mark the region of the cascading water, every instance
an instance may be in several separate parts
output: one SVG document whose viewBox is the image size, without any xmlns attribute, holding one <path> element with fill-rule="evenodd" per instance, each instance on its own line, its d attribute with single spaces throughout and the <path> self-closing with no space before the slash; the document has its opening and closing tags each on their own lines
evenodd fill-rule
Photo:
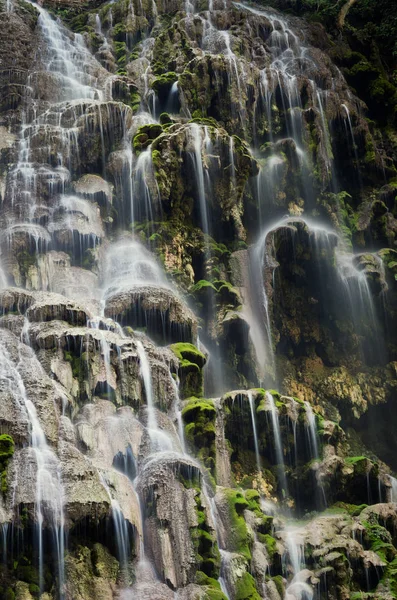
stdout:
<svg viewBox="0 0 397 600">
<path fill-rule="evenodd" d="M 309 402 L 305 402 L 304 404 L 306 412 L 307 424 L 308 431 L 309 437 L 309 443 L 312 456 L 314 459 L 318 459 L 319 457 L 318 436 L 317 432 L 316 419 L 314 412 Z"/>
<path fill-rule="evenodd" d="M 153 450 L 159 452 L 172 450 L 172 442 L 166 433 L 159 429 L 156 414 L 156 410 L 153 396 L 152 379 L 150 366 L 145 349 L 141 341 L 137 340 L 137 350 L 140 362 L 141 374 L 143 380 L 147 406 L 148 430 Z"/>
<path fill-rule="evenodd" d="M 281 435 L 279 420 L 279 413 L 272 394 L 270 392 L 266 392 L 266 399 L 269 405 L 274 439 L 276 462 L 278 466 L 279 474 L 280 479 L 282 488 L 282 493 L 286 496 L 288 496 L 288 489 L 285 471 L 284 459 L 282 446 Z"/>
<path fill-rule="evenodd" d="M 130 542 L 127 524 L 117 499 L 113 498 L 108 484 L 103 474 L 101 472 L 99 475 L 101 482 L 107 493 L 111 504 L 111 511 L 114 528 L 117 549 L 118 559 L 120 563 L 120 568 L 126 578 L 126 571 L 128 567 L 130 552 Z"/>
<path fill-rule="evenodd" d="M 105 281 L 104 298 L 114 293 L 120 293 L 134 287 L 150 285 L 167 288 L 169 285 L 163 271 L 152 255 L 138 242 L 126 239 L 116 243 L 110 247 L 106 256 L 104 271 L 104 283 Z"/>
<path fill-rule="evenodd" d="M 256 460 L 258 472 L 262 471 L 261 470 L 261 461 L 259 449 L 258 437 L 256 420 L 255 411 L 255 405 L 253 395 L 250 390 L 247 394 L 249 403 L 252 423 L 255 450 Z"/>
<path fill-rule="evenodd" d="M 366 363 L 369 339 L 376 341 L 372 356 L 382 354 L 382 336 L 373 286 L 387 287 L 382 258 L 376 253 L 351 253 L 343 236 L 324 224 L 324 204 L 316 203 L 320 189 L 337 195 L 338 181 L 333 158 L 333 125 L 342 118 L 357 170 L 362 132 L 357 137 L 355 97 L 339 93 L 342 76 L 335 67 L 324 67 L 297 23 L 270 10 L 212 0 L 206 9 L 189 0 L 173 16 L 162 6 L 134 2 L 99 6 L 73 24 L 86 34 L 72 34 L 42 7 L 37 7 L 40 45 L 23 101 L 17 161 L 10 169 L 0 214 L 2 226 L 0 283 L 1 325 L 30 345 L 51 377 L 38 392 L 38 403 L 46 386 L 62 392 L 54 401 L 59 440 L 59 459 L 47 442 L 38 414 L 14 361 L 0 343 L 0 377 L 25 414 L 32 434 L 29 449 L 36 462 L 35 512 L 39 591 L 42 596 L 75 597 L 75 580 L 88 576 L 91 591 L 128 598 L 257 597 L 311 600 L 314 583 L 341 571 L 350 558 L 335 562 L 346 541 L 353 518 L 339 515 L 336 525 L 318 521 L 318 537 L 327 526 L 339 540 L 336 554 L 329 541 L 314 542 L 307 565 L 304 550 L 310 524 L 282 529 L 286 513 L 304 513 L 299 494 L 308 499 L 311 468 L 332 469 L 336 488 L 342 474 L 350 495 L 345 504 L 354 507 L 373 500 L 373 476 L 368 462 L 365 473 L 367 496 L 348 479 L 359 474 L 358 462 L 338 457 L 323 466 L 318 420 L 310 404 L 259 390 L 247 391 L 256 466 L 264 489 L 256 489 L 252 455 L 234 439 L 224 398 L 202 399 L 202 366 L 194 362 L 197 319 L 186 339 L 176 325 L 172 341 L 164 333 L 158 347 L 153 341 L 168 317 L 178 324 L 188 309 L 182 298 L 203 278 L 215 286 L 203 304 L 213 370 L 212 392 L 226 391 L 226 361 L 240 387 L 283 386 L 279 352 L 294 365 L 289 372 L 293 395 L 305 395 L 311 382 L 300 375 L 306 362 L 330 370 L 334 363 L 317 353 L 320 337 L 310 347 L 296 325 L 296 345 L 286 342 L 290 315 L 281 326 L 272 317 L 284 300 L 278 295 L 277 276 L 285 246 L 291 250 L 288 261 L 297 278 L 303 277 L 297 254 L 311 255 L 313 306 L 323 302 L 329 283 L 335 284 L 328 304 L 343 298 L 343 312 L 349 312 Z M 49 553 L 47 529 L 54 539 L 58 581 L 49 592 L 44 565 Z M 249 268 L 240 280 L 241 300 L 231 284 L 232 255 L 248 256 Z M 246 193 L 244 175 L 249 162 L 260 165 L 253 192 Z M 327 425 L 327 441 L 336 453 L 345 442 L 338 428 Z M 375 552 L 354 545 L 352 553 L 361 566 L 374 559 Z M 152 325 L 131 316 L 140 309 L 161 315 Z M 70 508 L 72 544 L 65 559 L 65 521 Z M 116 547 L 104 537 L 102 525 L 111 515 Z M 2 522 L 3 556 L 12 564 L 7 544 L 11 528 Z M 374 588 L 371 569 L 381 574 L 385 564 L 365 568 L 370 594 Z M 139 557 L 132 547 L 131 523 L 140 535 Z M 257 363 L 251 374 L 247 349 L 254 345 Z M 141 241 L 161 255 L 170 277 Z M 390 476 L 390 500 L 397 501 L 396 481 Z M 126 505 L 134 497 L 137 510 L 126 518 Z M 66 272 L 60 298 L 54 281 Z M 385 498 L 383 473 L 379 473 L 379 499 Z M 183 344 L 184 359 L 166 343 Z M 155 126 L 147 141 L 140 126 Z M 133 138 L 138 131 L 143 141 L 140 154 Z M 7 12 L 18 8 L 20 0 L 7 1 Z M 354 388 L 359 410 L 367 403 Z M 185 169 L 191 182 L 174 176 Z M 16 472 L 12 491 L 23 485 Z M 0 410 L 1 430 L 10 426 Z M 11 282 L 26 290 L 4 290 Z M 7 493 L 0 501 L 1 516 L 6 506 Z M 17 564 L 15 578 L 27 575 Z M 186 448 L 200 458 L 201 465 L 189 456 Z M 339 106 L 330 120 L 329 105 Z M 74 575 L 67 582 L 65 564 Z M 349 401 L 338 398 L 338 408 Z M 69 301 L 78 296 L 80 307 Z M 301 443 L 305 432 L 310 444 Z"/>
<path fill-rule="evenodd" d="M 36 537 L 35 541 L 38 551 L 38 563 L 39 585 L 40 592 L 44 591 L 44 569 L 46 562 L 45 554 L 51 552 L 55 554 L 58 573 L 58 587 L 60 598 L 64 598 L 65 568 L 64 493 L 61 477 L 61 469 L 59 460 L 47 443 L 46 438 L 38 417 L 36 408 L 32 401 L 28 398 L 24 382 L 17 368 L 9 355 L 5 344 L 1 340 L 0 347 L 0 376 L 1 388 L 8 391 L 14 398 L 16 403 L 25 414 L 29 424 L 30 434 L 30 448 L 36 464 L 35 503 L 35 521 Z M 44 534 L 47 527 L 49 527 L 53 542 L 53 548 L 45 547 Z"/>
</svg>

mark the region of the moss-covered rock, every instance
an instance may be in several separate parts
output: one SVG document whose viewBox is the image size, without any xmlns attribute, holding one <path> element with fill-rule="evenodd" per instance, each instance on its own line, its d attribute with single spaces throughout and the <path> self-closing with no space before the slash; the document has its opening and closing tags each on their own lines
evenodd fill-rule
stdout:
<svg viewBox="0 0 397 600">
<path fill-rule="evenodd" d="M 0 437 L 0 461 L 1 483 L 1 491 L 4 495 L 8 489 L 8 470 L 7 472 L 9 461 L 13 457 L 15 449 L 15 444 L 14 440 L 11 435 L 6 434 L 2 434 Z"/>
<path fill-rule="evenodd" d="M 215 406 L 213 401 L 204 399 L 192 398 L 187 401 L 182 411 L 182 416 L 185 423 L 185 432 L 187 440 L 192 447 L 194 451 L 206 467 L 213 473 L 215 472 L 215 464 L 216 450 L 215 445 L 216 431 L 215 427 L 216 411 Z"/>
<path fill-rule="evenodd" d="M 202 397 L 204 392 L 204 379 L 202 370 L 207 360 L 204 354 L 199 351 L 193 344 L 185 343 L 180 343 L 171 345 L 171 349 L 179 360 L 179 370 L 178 374 L 180 379 L 182 395 L 183 398 L 188 398 L 192 396 L 198 397 Z"/>
</svg>

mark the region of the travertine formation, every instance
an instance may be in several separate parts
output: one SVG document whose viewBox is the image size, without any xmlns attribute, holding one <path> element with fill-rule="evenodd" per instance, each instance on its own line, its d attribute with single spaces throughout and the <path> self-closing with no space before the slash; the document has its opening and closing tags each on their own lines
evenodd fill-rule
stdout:
<svg viewBox="0 0 397 600">
<path fill-rule="evenodd" d="M 332 58 L 335 49 L 321 26 L 256 5 L 218 0 L 93 2 L 0 0 L 0 596 L 8 600 L 261 600 L 388 600 L 397 596 L 397 479 L 394 399 L 397 385 L 395 161 L 392 127 L 383 133 Z M 350 69 L 361 62 L 351 50 Z"/>
</svg>

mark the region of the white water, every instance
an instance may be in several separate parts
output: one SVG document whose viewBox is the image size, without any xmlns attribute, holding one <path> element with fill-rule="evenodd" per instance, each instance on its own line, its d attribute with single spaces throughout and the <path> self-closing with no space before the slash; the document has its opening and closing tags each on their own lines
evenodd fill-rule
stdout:
<svg viewBox="0 0 397 600">
<path fill-rule="evenodd" d="M 169 284 L 161 267 L 156 261 L 155 257 L 140 243 L 130 239 L 126 239 L 111 245 L 107 250 L 106 255 L 103 275 L 104 285 L 104 296 L 105 298 L 113 294 L 123 292 L 135 287 L 153 285 L 157 287 L 163 287 L 168 288 Z"/>
<path fill-rule="evenodd" d="M 391 489 L 391 499 L 390 497 L 391 502 L 393 502 L 397 503 L 397 480 L 395 477 L 391 476 L 390 475 Z"/>
<path fill-rule="evenodd" d="M 271 418 L 274 438 L 276 459 L 276 464 L 278 465 L 280 482 L 282 486 L 282 490 L 285 495 L 288 496 L 288 490 L 286 477 L 285 472 L 284 458 L 283 453 L 279 420 L 279 413 L 274 400 L 273 396 L 270 392 L 266 392 L 266 398 L 270 408 Z"/>
<path fill-rule="evenodd" d="M 309 402 L 305 401 L 304 403 L 306 412 L 307 426 L 309 434 L 309 440 L 312 458 L 317 459 L 319 458 L 318 438 L 317 433 L 316 418 L 313 410 Z"/>
<path fill-rule="evenodd" d="M 7 279 L 7 278 L 0 262 L 0 291 L 6 288 L 8 284 Z M 1 255 L 0 257 L 1 259 Z"/>
<path fill-rule="evenodd" d="M 256 420 L 255 405 L 252 392 L 248 391 L 247 393 L 250 409 L 252 424 L 254 440 L 255 451 L 257 468 L 259 474 L 261 471 L 261 460 L 260 456 L 258 439 L 257 426 Z"/>
<path fill-rule="evenodd" d="M 130 554 L 130 543 L 127 523 L 117 500 L 113 497 L 108 484 L 103 474 L 98 472 L 101 482 L 107 493 L 111 504 L 111 512 L 115 533 L 118 557 L 121 570 L 124 571 L 123 575 L 126 576 L 126 568 L 127 570 Z"/>
<path fill-rule="evenodd" d="M 191 140 L 193 147 L 192 158 L 196 180 L 198 198 L 200 210 L 201 226 L 203 232 L 208 235 L 210 233 L 207 200 L 206 194 L 205 177 L 203 159 L 203 137 L 202 132 L 203 128 L 194 122 L 190 127 Z M 206 128 L 204 128 L 204 139 L 207 135 Z M 209 253 L 208 246 L 206 251 Z"/>
<path fill-rule="evenodd" d="M 162 452 L 171 451 L 173 447 L 172 441 L 168 435 L 159 428 L 157 420 L 156 411 L 153 394 L 151 368 L 145 349 L 141 341 L 139 339 L 136 343 L 140 366 L 141 374 L 144 385 L 147 408 L 147 415 L 148 419 L 147 424 L 148 431 L 150 438 L 153 452 Z"/>
<path fill-rule="evenodd" d="M 304 572 L 305 566 L 305 552 L 303 536 L 299 529 L 295 527 L 287 527 L 285 530 L 286 556 L 283 557 L 284 569 L 284 574 L 289 580 L 288 585 L 287 583 L 285 600 L 312 600 L 314 592 L 311 586 L 306 583 L 307 574 Z M 292 571 L 292 578 L 288 577 Z"/>
<path fill-rule="evenodd" d="M 19 407 L 26 415 L 30 429 L 30 447 L 36 463 L 35 521 L 37 530 L 37 543 L 39 559 L 38 569 L 39 573 L 39 587 L 42 592 L 44 588 L 44 552 L 55 552 L 58 566 L 58 586 L 60 597 L 64 598 L 64 558 L 65 544 L 64 521 L 64 491 L 61 479 L 61 468 L 60 463 L 56 455 L 48 445 L 35 406 L 27 394 L 23 380 L 18 370 L 18 366 L 13 363 L 4 343 L 0 342 L 0 386 L 3 390 L 7 390 Z M 48 522 L 53 536 L 54 548 L 50 549 L 44 547 L 43 537 L 45 522 Z"/>
<path fill-rule="evenodd" d="M 147 221 L 151 222 L 161 215 L 161 207 L 160 196 L 157 182 L 154 173 L 152 157 L 152 147 L 150 144 L 146 149 L 141 152 L 138 157 L 133 168 L 133 190 L 132 199 L 133 205 L 131 211 L 133 223 L 135 219 L 143 222 Z"/>
<path fill-rule="evenodd" d="M 179 439 L 181 445 L 182 453 L 187 455 L 184 427 L 182 415 L 182 405 L 180 397 L 179 388 L 179 378 L 176 382 L 171 372 L 170 371 L 170 379 L 175 395 L 175 410 L 177 423 L 177 427 Z"/>
</svg>

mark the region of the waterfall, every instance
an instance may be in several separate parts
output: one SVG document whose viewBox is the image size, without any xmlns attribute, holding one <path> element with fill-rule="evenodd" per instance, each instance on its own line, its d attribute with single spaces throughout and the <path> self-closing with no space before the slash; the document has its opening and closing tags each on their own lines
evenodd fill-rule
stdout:
<svg viewBox="0 0 397 600">
<path fill-rule="evenodd" d="M 63 101 L 70 100 L 93 99 L 104 100 L 104 93 L 98 89 L 98 79 L 88 74 L 86 65 L 92 63 L 93 59 L 91 54 L 84 44 L 82 36 L 76 33 L 72 39 L 65 28 L 56 20 L 52 18 L 48 12 L 39 5 L 35 4 L 35 8 L 40 14 L 38 23 L 42 35 L 46 42 L 43 60 L 45 70 L 56 74 L 62 87 L 65 86 L 63 92 Z"/>
<path fill-rule="evenodd" d="M 54 546 L 52 550 L 55 554 L 57 560 L 58 574 L 58 586 L 60 598 L 64 598 L 64 585 L 65 581 L 64 562 L 65 555 L 64 506 L 65 495 L 61 479 L 61 468 L 59 460 L 47 443 L 45 435 L 37 414 L 36 407 L 30 399 L 27 394 L 24 382 L 17 368 L 11 359 L 5 344 L 0 342 L 0 379 L 1 387 L 10 393 L 21 410 L 25 412 L 30 427 L 30 446 L 36 465 L 35 506 L 35 516 L 36 540 L 38 552 L 38 567 L 40 592 L 44 592 L 44 567 L 46 563 L 43 533 L 49 522 Z"/>
<path fill-rule="evenodd" d="M 162 288 L 170 288 L 169 284 L 162 269 L 151 253 L 141 244 L 134 240 L 125 239 L 111 245 L 108 249 L 104 266 L 103 278 L 104 282 L 103 295 L 105 299 L 111 295 L 123 292 L 135 287 L 141 287 L 150 285 Z"/>
<path fill-rule="evenodd" d="M 141 152 L 138 157 L 133 168 L 133 206 L 131 210 L 132 214 L 132 220 L 153 222 L 156 217 L 161 217 L 161 208 L 160 197 L 157 183 L 154 174 L 152 155 L 152 147 L 150 144 L 146 149 Z"/>
<path fill-rule="evenodd" d="M 103 473 L 98 473 L 101 482 L 109 498 L 111 506 L 111 511 L 115 534 L 118 558 L 120 564 L 120 568 L 124 573 L 124 577 L 126 574 L 126 568 L 127 570 L 130 554 L 130 542 L 127 523 L 117 500 L 112 495 L 108 484 Z"/>
<path fill-rule="evenodd" d="M 391 407 L 396 346 L 393 334 L 384 341 L 387 318 L 395 325 L 395 193 L 392 125 L 378 127 L 375 107 L 389 76 L 387 63 L 379 82 L 375 71 L 361 74 L 374 78 L 366 121 L 364 104 L 350 92 L 320 27 L 278 12 L 228 0 L 168 2 L 107 2 L 80 11 L 59 1 L 50 11 L 29 1 L 5 0 L 5 22 L 17 44 L 5 45 L 0 133 L 1 169 L 0 186 L 0 430 L 12 434 L 16 457 L 0 460 L 0 512 L 3 561 L 0 588 L 5 597 L 39 596 L 48 600 L 101 595 L 123 599 L 216 597 L 300 600 L 361 593 L 366 574 L 368 595 L 387 594 L 394 553 L 372 544 L 378 516 L 386 530 L 394 518 L 390 505 L 370 506 L 378 498 L 397 503 L 397 481 L 384 466 L 393 445 L 370 449 L 369 458 L 345 456 L 366 443 L 362 422 Z M 348 38 L 339 60 L 350 78 L 364 65 Z M 313 499 L 324 480 L 332 510 L 322 514 Z M 388 180 L 376 189 L 378 161 L 385 161 Z M 198 334 L 209 350 L 207 362 L 192 346 Z M 357 423 L 357 438 L 343 433 L 341 425 Z M 29 350 L 39 366 L 22 363 Z M 347 148 L 346 172 L 336 172 L 344 160 L 343 145 Z M 317 399 L 319 414 L 305 398 Z M 294 398 L 261 389 L 278 389 Z"/>
<path fill-rule="evenodd" d="M 6 288 L 7 286 L 7 279 L 3 269 L 0 261 L 0 291 Z"/>
<path fill-rule="evenodd" d="M 204 234 L 208 236 L 210 233 L 208 210 L 206 194 L 204 168 L 202 150 L 203 142 L 201 128 L 198 124 L 193 123 L 191 126 L 191 139 L 193 147 L 192 158 L 197 187 L 198 198 L 200 211 L 201 223 Z M 207 248 L 207 253 L 209 253 L 208 245 L 208 241 L 206 242 Z M 206 128 L 204 130 L 206 133 Z"/>
<path fill-rule="evenodd" d="M 175 409 L 178 431 L 179 440 L 181 445 L 182 454 L 186 454 L 186 444 L 184 428 L 182 415 L 181 402 L 179 390 L 179 379 L 176 381 L 174 378 L 172 373 L 170 371 L 170 379 L 174 392 L 176 401 L 175 402 Z"/>
<path fill-rule="evenodd" d="M 393 502 L 397 503 L 397 478 L 393 477 L 394 476 L 389 476 L 390 478 L 391 488 L 391 492 L 390 501 Z"/>
<path fill-rule="evenodd" d="M 281 434 L 279 420 L 279 413 L 274 400 L 273 396 L 270 392 L 266 392 L 266 398 L 270 408 L 270 412 L 273 431 L 275 448 L 275 452 L 278 469 L 282 491 L 285 496 L 288 496 L 288 489 L 285 471 L 284 459 L 282 447 Z"/>
<path fill-rule="evenodd" d="M 252 392 L 248 391 L 247 393 L 250 409 L 252 424 L 254 440 L 255 451 L 257 468 L 259 474 L 261 471 L 261 460 L 259 450 L 258 436 L 257 429 L 255 410 L 255 405 Z"/>
<path fill-rule="evenodd" d="M 318 438 L 317 431 L 316 418 L 312 408 L 309 402 L 305 401 L 304 404 L 306 412 L 307 426 L 308 431 L 309 435 L 309 443 L 312 457 L 315 459 L 319 458 Z"/>
<path fill-rule="evenodd" d="M 147 425 L 152 447 L 157 452 L 162 452 L 172 450 L 172 442 L 169 436 L 164 432 L 159 429 L 157 419 L 153 395 L 152 379 L 150 365 L 145 349 L 141 341 L 139 340 L 136 342 L 138 355 L 140 363 L 141 375 L 143 380 L 147 407 L 148 422 Z"/>
</svg>

